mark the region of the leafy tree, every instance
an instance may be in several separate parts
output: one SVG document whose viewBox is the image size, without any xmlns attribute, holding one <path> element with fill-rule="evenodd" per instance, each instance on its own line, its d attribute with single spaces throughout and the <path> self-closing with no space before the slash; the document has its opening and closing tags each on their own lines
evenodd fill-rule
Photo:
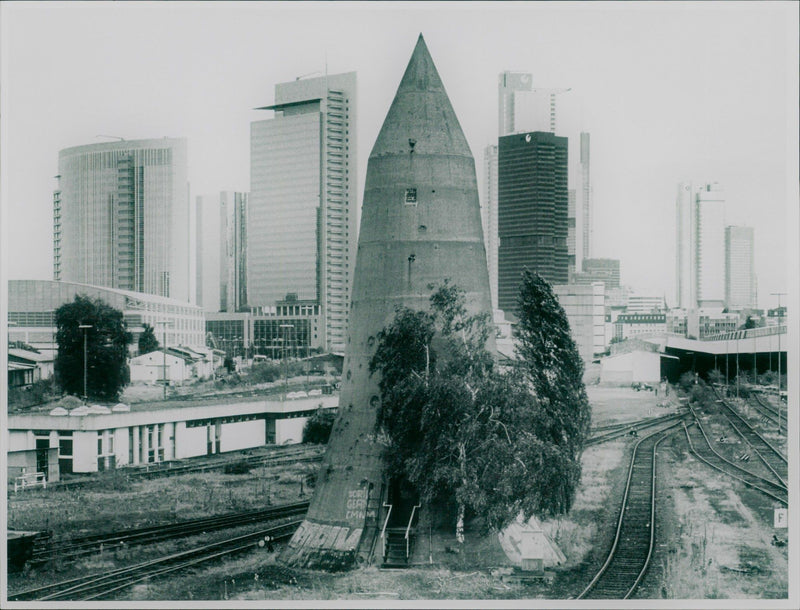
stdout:
<svg viewBox="0 0 800 610">
<path fill-rule="evenodd" d="M 303 442 L 308 443 L 324 444 L 327 443 L 331 433 L 335 419 L 335 414 L 329 409 L 324 409 L 320 407 L 315 412 L 306 422 L 303 432 Z"/>
<path fill-rule="evenodd" d="M 138 348 L 139 354 L 146 354 L 157 350 L 160 345 L 155 335 L 154 330 L 150 325 L 145 323 L 143 329 L 143 331 L 139 337 L 138 342 Z"/>
<path fill-rule="evenodd" d="M 108 400 L 117 399 L 120 391 L 129 380 L 129 373 L 127 365 L 127 346 L 132 340 L 131 334 L 126 330 L 122 312 L 113 308 L 98 298 L 94 300 L 84 295 L 77 295 L 74 301 L 60 306 L 56 311 L 58 354 L 55 363 L 55 371 L 59 385 L 69 394 L 82 395 L 84 390 L 84 335 L 86 342 L 87 372 L 87 392 L 90 397 Z M 90 325 L 87 329 L 78 328 L 81 325 Z"/>
<path fill-rule="evenodd" d="M 553 478 L 549 508 L 551 512 L 567 512 L 571 507 L 581 474 L 581 457 L 591 420 L 591 409 L 583 381 L 584 365 L 571 334 L 567 317 L 548 283 L 539 274 L 526 269 L 523 273 L 518 300 L 518 323 L 515 330 L 522 372 L 539 404 L 535 418 L 534 433 L 550 450 L 548 467 L 562 476 Z"/>
<path fill-rule="evenodd" d="M 754 321 L 753 317 L 748 315 L 746 320 L 744 324 L 740 327 L 741 330 L 752 329 L 757 327 L 756 319 Z"/>
<path fill-rule="evenodd" d="M 689 392 L 693 386 L 697 383 L 697 377 L 693 371 L 687 371 L 682 373 L 679 379 L 679 385 L 685 392 Z"/>
<path fill-rule="evenodd" d="M 270 363 L 261 363 L 252 366 L 247 376 L 249 382 L 254 383 L 272 382 L 281 377 L 281 368 L 278 364 Z"/>
<path fill-rule="evenodd" d="M 417 311 L 399 307 L 392 322 L 378 334 L 378 347 L 370 364 L 370 372 L 380 372 L 381 403 L 378 412 L 378 424 L 387 434 L 390 442 L 385 454 L 388 471 L 408 482 L 425 505 L 443 507 L 442 516 L 455 525 L 457 539 L 462 542 L 466 511 L 482 515 L 484 528 L 502 528 L 521 512 L 525 515 L 558 513 L 569 508 L 570 500 L 565 488 L 561 443 L 548 438 L 545 416 L 526 379 L 518 370 L 500 371 L 486 345 L 493 329 L 486 314 L 468 315 L 463 291 L 446 282 L 436 288 L 431 297 L 431 311 Z"/>
</svg>

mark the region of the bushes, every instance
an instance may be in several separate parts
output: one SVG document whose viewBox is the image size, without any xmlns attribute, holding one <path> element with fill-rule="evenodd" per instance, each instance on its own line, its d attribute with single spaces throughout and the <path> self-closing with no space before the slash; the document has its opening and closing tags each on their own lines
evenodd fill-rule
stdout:
<svg viewBox="0 0 800 610">
<path fill-rule="evenodd" d="M 250 464 L 244 460 L 239 460 L 241 461 L 232 462 L 225 465 L 223 469 L 224 474 L 231 474 L 235 475 L 240 474 L 246 474 L 250 472 L 251 468 Z"/>
<path fill-rule="evenodd" d="M 54 386 L 52 379 L 35 381 L 30 387 L 24 388 L 9 388 L 8 393 L 8 402 L 9 406 L 18 407 L 26 407 L 41 404 L 56 397 L 60 394 Z"/>
<path fill-rule="evenodd" d="M 272 382 L 280 378 L 282 375 L 280 366 L 276 364 L 264 363 L 252 366 L 248 374 L 248 381 L 252 383 L 259 383 Z"/>
<path fill-rule="evenodd" d="M 327 443 L 332 429 L 335 418 L 335 414 L 330 410 L 324 409 L 320 406 L 317 410 L 307 421 L 304 427 L 303 434 L 303 442 L 308 443 L 323 444 Z"/>
</svg>

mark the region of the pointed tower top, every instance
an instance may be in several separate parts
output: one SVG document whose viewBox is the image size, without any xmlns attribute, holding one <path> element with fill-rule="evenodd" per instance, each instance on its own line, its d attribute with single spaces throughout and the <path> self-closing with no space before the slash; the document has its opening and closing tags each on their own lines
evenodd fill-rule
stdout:
<svg viewBox="0 0 800 610">
<path fill-rule="evenodd" d="M 409 152 L 409 140 L 415 140 L 414 152 L 419 155 L 432 154 L 452 154 L 472 157 L 469 147 L 421 32 L 388 113 L 370 156 Z"/>
</svg>

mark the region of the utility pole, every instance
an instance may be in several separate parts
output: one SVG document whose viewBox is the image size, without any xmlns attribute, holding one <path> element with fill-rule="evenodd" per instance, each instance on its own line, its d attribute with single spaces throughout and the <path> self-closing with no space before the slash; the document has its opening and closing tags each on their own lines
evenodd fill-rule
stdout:
<svg viewBox="0 0 800 610">
<path fill-rule="evenodd" d="M 167 382 L 168 384 L 167 376 L 166 353 L 166 330 L 169 323 L 166 321 L 158 321 L 154 324 L 163 326 L 162 362 L 163 390 L 163 398 L 166 402 L 167 396 Z"/>
<path fill-rule="evenodd" d="M 285 395 L 288 391 L 288 372 L 287 349 L 287 343 L 286 330 L 295 328 L 293 324 L 282 324 L 279 326 L 283 331 L 283 355 L 284 367 Z"/>
<path fill-rule="evenodd" d="M 781 302 L 781 296 L 785 296 L 787 293 L 780 292 L 776 293 L 771 293 L 772 296 L 778 296 L 778 313 L 779 317 L 778 332 L 778 388 L 779 400 L 782 388 L 781 355 L 781 347 L 780 343 L 781 337 L 782 315 Z"/>
<path fill-rule="evenodd" d="M 84 390 L 83 395 L 84 401 L 88 401 L 87 385 L 88 377 L 87 336 L 87 330 L 93 328 L 93 325 L 83 324 L 79 324 L 78 328 L 83 329 L 84 341 L 84 381 L 83 388 Z"/>
</svg>

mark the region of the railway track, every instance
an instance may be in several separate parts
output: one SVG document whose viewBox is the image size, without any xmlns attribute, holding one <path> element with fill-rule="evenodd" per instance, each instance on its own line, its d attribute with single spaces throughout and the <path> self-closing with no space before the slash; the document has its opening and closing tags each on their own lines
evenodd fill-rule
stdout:
<svg viewBox="0 0 800 610">
<path fill-rule="evenodd" d="M 249 550 L 261 545 L 268 536 L 271 541 L 280 541 L 289 539 L 302 521 L 295 521 L 226 540 L 157 559 L 103 573 L 89 575 L 25 591 L 9 596 L 10 601 L 36 600 L 41 601 L 78 601 L 103 599 L 115 594 L 139 582 L 193 567 L 201 563 Z"/>
<path fill-rule="evenodd" d="M 658 444 L 673 433 L 683 424 L 681 420 L 664 429 L 652 433 L 640 439 L 633 448 L 626 486 L 619 514 L 615 538 L 610 552 L 605 562 L 589 584 L 579 595 L 577 599 L 626 599 L 632 595 L 646 572 L 653 549 L 655 537 L 655 524 L 656 458 Z"/>
<path fill-rule="evenodd" d="M 149 465 L 145 467 L 127 467 L 119 468 L 115 472 L 130 479 L 143 478 L 147 479 L 218 470 L 230 464 L 243 462 L 253 467 L 271 467 L 300 462 L 320 462 L 325 448 L 303 446 L 301 447 L 285 447 L 278 448 L 272 453 L 264 455 L 246 456 L 237 456 L 233 458 L 215 460 L 201 463 L 167 462 Z M 48 484 L 48 489 L 64 489 L 85 487 L 105 482 L 102 477 L 90 476 Z"/>
<path fill-rule="evenodd" d="M 787 486 L 788 474 L 788 462 L 786 456 L 765 439 L 729 404 L 719 394 L 715 388 L 714 392 L 718 399 L 717 403 L 723 406 L 723 414 L 736 432 L 750 447 L 757 456 L 781 483 L 785 487 Z"/>
<path fill-rule="evenodd" d="M 694 427 L 697 431 L 693 440 L 688 427 L 684 424 L 684 429 L 690 452 L 707 465 L 719 471 L 728 476 L 738 480 L 747 486 L 758 491 L 783 504 L 788 506 L 788 491 L 786 486 L 761 476 L 732 462 L 717 452 L 713 447 L 708 436 L 699 419 L 695 418 Z"/>
<path fill-rule="evenodd" d="M 103 550 L 119 549 L 137 545 L 150 544 L 166 540 L 184 537 L 282 518 L 294 517 L 305 514 L 309 504 L 308 500 L 289 504 L 280 505 L 264 510 L 239 512 L 169 524 L 124 530 L 108 533 L 77 537 L 62 541 L 45 540 L 43 545 L 37 545 L 29 564 L 40 564 L 52 559 L 71 560 Z"/>
<path fill-rule="evenodd" d="M 763 401 L 761 397 L 756 393 L 751 393 L 750 395 L 754 400 L 750 404 L 755 407 L 758 412 L 765 418 L 778 426 L 779 435 L 787 430 L 787 415 L 785 410 L 777 409 Z"/>
<path fill-rule="evenodd" d="M 595 429 L 596 434 L 590 436 L 586 442 L 586 446 L 600 443 L 616 439 L 641 430 L 667 423 L 676 421 L 686 417 L 688 412 L 684 411 L 679 413 L 670 414 L 658 417 L 617 424 Z"/>
</svg>

